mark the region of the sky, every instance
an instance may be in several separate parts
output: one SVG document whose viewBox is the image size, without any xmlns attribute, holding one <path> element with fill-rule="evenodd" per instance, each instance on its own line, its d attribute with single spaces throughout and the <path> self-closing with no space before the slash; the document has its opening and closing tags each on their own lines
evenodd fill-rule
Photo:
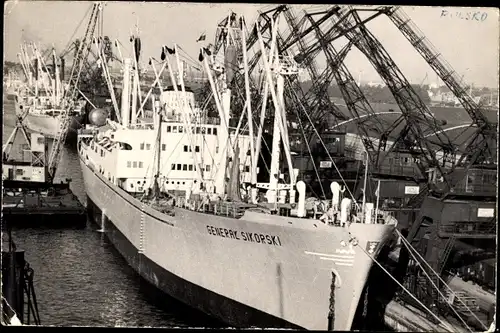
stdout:
<svg viewBox="0 0 500 333">
<path fill-rule="evenodd" d="M 108 1 L 104 9 L 104 34 L 125 44 L 138 22 L 142 44 L 143 56 L 159 58 L 161 45 L 177 43 L 196 60 L 200 44 L 195 41 L 204 31 L 209 41 L 213 42 L 217 24 L 232 11 L 244 16 L 248 25 L 255 21 L 259 10 L 271 9 L 274 5 L 264 4 L 225 3 L 217 4 L 161 2 L 133 3 Z M 443 57 L 467 83 L 471 83 L 475 86 L 498 87 L 499 77 L 499 11 L 495 8 L 404 7 L 404 10 Z M 77 28 L 93 2 L 77 1 L 6 1 L 4 5 L 4 60 L 15 61 L 21 43 L 25 40 L 39 42 L 44 46 L 54 45 L 57 50 L 63 50 L 71 40 L 83 35 L 86 21 Z M 380 41 L 409 81 L 420 84 L 440 83 L 436 75 L 391 21 L 386 16 L 380 16 L 366 25 Z M 349 54 L 345 62 L 356 80 L 360 77 L 363 82 L 383 82 L 368 61 L 359 51 L 353 49 Z M 297 15 L 304 9 L 313 11 L 320 9 L 315 6 L 293 6 Z"/>
</svg>

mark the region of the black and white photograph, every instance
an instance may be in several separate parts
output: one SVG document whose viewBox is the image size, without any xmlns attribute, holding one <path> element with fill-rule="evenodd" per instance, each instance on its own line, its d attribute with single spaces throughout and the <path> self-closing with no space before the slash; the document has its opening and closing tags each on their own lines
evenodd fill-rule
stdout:
<svg viewBox="0 0 500 333">
<path fill-rule="evenodd" d="M 498 145 L 500 12 L 498 8 L 382 5 L 318 4 L 12 0 L 4 2 L 2 188 L 2 326 L 161 328 L 274 329 L 382 332 L 496 332 Z"/>
</svg>

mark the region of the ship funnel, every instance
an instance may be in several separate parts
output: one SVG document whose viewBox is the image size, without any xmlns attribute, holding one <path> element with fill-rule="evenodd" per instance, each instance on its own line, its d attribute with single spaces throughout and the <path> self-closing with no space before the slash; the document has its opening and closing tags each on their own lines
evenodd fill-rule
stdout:
<svg viewBox="0 0 500 333">
<path fill-rule="evenodd" d="M 344 198 L 341 202 L 340 219 L 342 225 L 343 225 L 347 222 L 351 207 L 352 200 L 348 198 Z"/>
<path fill-rule="evenodd" d="M 330 186 L 331 191 L 333 196 L 332 197 L 332 208 L 336 211 L 338 211 L 340 196 L 341 188 L 339 183 L 337 182 L 332 182 Z"/>
<path fill-rule="evenodd" d="M 374 204 L 372 203 L 366 203 L 365 206 L 365 219 L 364 223 L 368 224 L 372 223 L 372 219 L 374 207 Z"/>
<path fill-rule="evenodd" d="M 306 187 L 305 183 L 303 181 L 299 181 L 296 185 L 297 191 L 299 195 L 297 207 L 297 216 L 300 217 L 304 217 L 305 215 L 305 203 Z"/>
</svg>

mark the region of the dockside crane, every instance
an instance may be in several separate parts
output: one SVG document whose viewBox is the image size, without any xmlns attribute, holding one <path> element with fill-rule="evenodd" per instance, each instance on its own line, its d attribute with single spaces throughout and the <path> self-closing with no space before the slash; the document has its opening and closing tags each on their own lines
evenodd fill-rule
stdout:
<svg viewBox="0 0 500 333">
<path fill-rule="evenodd" d="M 61 121 L 60 130 L 54 140 L 49 157 L 49 179 L 53 182 L 55 178 L 57 167 L 60 162 L 61 155 L 71 121 L 72 112 L 75 105 L 78 94 L 78 86 L 85 61 L 89 54 L 97 24 L 102 10 L 102 3 L 93 3 L 91 12 L 84 36 L 80 42 L 69 76 L 66 89 L 62 98 L 64 110 Z"/>
<path fill-rule="evenodd" d="M 449 139 L 445 135 L 438 139 L 437 145 L 444 144 L 445 154 L 460 154 L 457 160 L 454 156 L 443 165 L 434 154 L 430 153 L 435 142 L 422 141 L 422 135 L 429 136 L 444 132 L 438 131 L 438 127 L 422 105 L 411 91 L 407 89 L 399 76 L 398 71 L 374 37 L 363 27 L 359 28 L 361 39 L 358 48 L 365 53 L 389 86 L 406 117 L 407 125 L 402 134 L 406 134 L 412 140 L 419 140 L 422 144 L 418 147 L 427 163 L 420 165 L 424 172 L 430 171 L 428 178 L 429 188 L 433 190 L 428 194 L 426 188 L 419 194 L 421 209 L 407 236 L 408 242 L 419 246 L 425 265 L 424 271 L 430 275 L 432 279 L 426 279 L 427 283 L 413 282 L 411 289 L 422 293 L 420 297 L 429 305 L 441 303 L 436 295 L 436 287 L 441 285 L 440 276 L 445 270 L 456 240 L 480 240 L 486 248 L 494 246 L 495 232 L 496 171 L 492 162 L 496 138 L 491 124 L 459 83 L 449 66 L 443 61 L 438 60 L 439 54 L 426 44 L 422 35 L 408 29 L 408 20 L 401 14 L 394 19 L 413 44 L 463 103 L 478 129 L 471 142 L 461 149 L 448 143 Z M 359 22 L 360 18 L 354 10 L 349 10 L 348 14 L 354 22 Z M 346 30 L 353 24 L 343 23 L 342 28 Z M 412 148 L 411 142 L 403 141 L 408 148 Z M 385 6 L 384 11 L 390 13 Z"/>
<path fill-rule="evenodd" d="M 290 29 L 289 36 L 301 36 L 302 38 L 296 39 L 296 44 L 298 47 L 300 54 L 298 58 L 296 55 L 295 60 L 299 58 L 301 66 L 305 67 L 309 73 L 311 80 L 313 84 L 310 90 L 313 94 L 308 98 L 310 109 L 312 119 L 322 119 L 324 114 L 327 112 L 332 113 L 337 120 L 346 120 L 347 116 L 341 112 L 339 108 L 333 103 L 327 93 L 325 93 L 325 88 L 328 89 L 329 83 L 327 79 L 329 72 L 325 71 L 324 73 L 326 77 L 320 77 L 317 65 L 315 59 L 316 54 L 314 53 L 306 52 L 307 47 L 304 40 L 307 35 L 301 33 L 302 27 L 306 21 L 303 17 L 298 23 L 291 6 L 287 6 L 287 9 L 283 13 L 288 25 Z M 285 40 L 290 39 L 290 37 L 286 38 L 287 39 L 280 38 L 279 41 L 282 46 L 279 50 L 281 54 L 285 53 L 286 51 L 292 44 L 285 48 Z M 329 10 L 324 14 L 329 15 Z M 294 78 L 296 82 L 299 79 Z M 314 103 L 317 105 L 310 105 Z"/>
<path fill-rule="evenodd" d="M 406 38 L 459 100 L 464 108 L 467 112 L 472 120 L 472 126 L 476 126 L 475 134 L 470 140 L 465 150 L 466 154 L 461 155 L 455 166 L 466 166 L 470 167 L 480 164 L 489 164 L 496 163 L 497 149 L 497 128 L 484 114 L 481 108 L 467 92 L 467 85 L 463 84 L 457 73 L 448 62 L 445 61 L 433 45 L 404 11 L 401 7 L 396 6 L 394 7 L 385 7 L 378 9 L 384 12 Z"/>
<path fill-rule="evenodd" d="M 340 52 L 337 52 L 332 43 L 326 43 L 324 35 L 313 17 L 319 13 L 311 13 L 305 15 L 315 30 L 318 42 L 322 47 L 323 52 L 326 56 L 327 62 L 335 78 L 340 89 L 347 107 L 352 116 L 355 120 L 362 142 L 369 157 L 372 172 L 378 172 L 380 152 L 384 150 L 390 133 L 394 128 L 394 126 L 387 127 L 377 116 L 361 117 L 361 115 L 375 115 L 375 112 L 366 98 L 347 67 L 339 57 Z M 401 122 L 401 116 L 395 123 Z M 352 45 L 355 40 L 347 44 Z"/>
<path fill-rule="evenodd" d="M 398 137 L 387 151 L 390 152 L 394 150 L 398 151 L 403 149 L 411 152 L 423 177 L 426 176 L 428 167 L 435 167 L 444 182 L 448 182 L 443 167 L 436 155 L 436 150 L 440 149 L 444 160 L 451 154 L 455 153 L 456 149 L 455 145 L 445 133 L 441 131 L 441 126 L 418 95 L 385 49 L 377 39 L 364 25 L 356 10 L 348 6 L 345 10 L 338 12 L 332 18 L 349 40 L 353 41 L 356 46 L 368 59 L 385 82 L 399 105 L 405 119 L 405 125 Z M 437 141 L 432 142 L 425 137 L 432 132 Z"/>
</svg>

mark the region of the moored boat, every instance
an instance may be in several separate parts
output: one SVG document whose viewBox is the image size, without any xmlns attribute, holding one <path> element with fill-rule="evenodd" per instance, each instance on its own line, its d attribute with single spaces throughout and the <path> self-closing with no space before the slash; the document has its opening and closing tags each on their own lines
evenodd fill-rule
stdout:
<svg viewBox="0 0 500 333">
<path fill-rule="evenodd" d="M 195 104 L 193 94 L 184 84 L 177 46 L 162 48 L 165 63 L 156 80 L 162 91 L 159 101 L 155 99 L 152 122 L 139 117 L 145 113 L 137 103 L 136 89 L 139 79 L 137 61 L 132 69 L 132 59 L 124 59 L 124 74 L 120 122 L 94 117 L 94 123 L 79 131 L 78 150 L 90 209 L 98 208 L 102 216 L 101 228 L 130 265 L 145 279 L 166 293 L 225 322 L 238 326 L 284 327 L 344 330 L 350 330 L 374 258 L 391 235 L 397 222 L 391 215 L 366 202 L 357 203 L 350 192 L 335 182 L 331 184 L 332 200 L 323 202 L 305 197 L 305 183 L 296 179 L 296 171 L 287 157 L 289 168 L 288 184 L 283 184 L 280 172 L 280 143 L 284 145 L 285 155 L 289 154 L 283 98 L 283 76 L 297 73 L 293 59 L 278 56 L 264 62 L 274 107 L 275 127 L 269 183 L 256 183 L 257 164 L 253 156 L 259 156 L 260 144 L 256 144 L 252 131 L 229 127 L 231 92 L 226 83 L 228 72 L 220 71 L 225 65 L 219 64 L 203 50 L 200 55 L 210 81 L 220 117 L 211 118 Z M 170 72 L 171 87 L 162 90 L 159 78 L 165 66 Z M 172 75 L 170 59 L 174 53 L 179 74 L 178 80 Z M 225 64 L 233 61 L 234 52 L 226 52 Z M 105 113 L 95 109 L 95 115 Z"/>
</svg>

